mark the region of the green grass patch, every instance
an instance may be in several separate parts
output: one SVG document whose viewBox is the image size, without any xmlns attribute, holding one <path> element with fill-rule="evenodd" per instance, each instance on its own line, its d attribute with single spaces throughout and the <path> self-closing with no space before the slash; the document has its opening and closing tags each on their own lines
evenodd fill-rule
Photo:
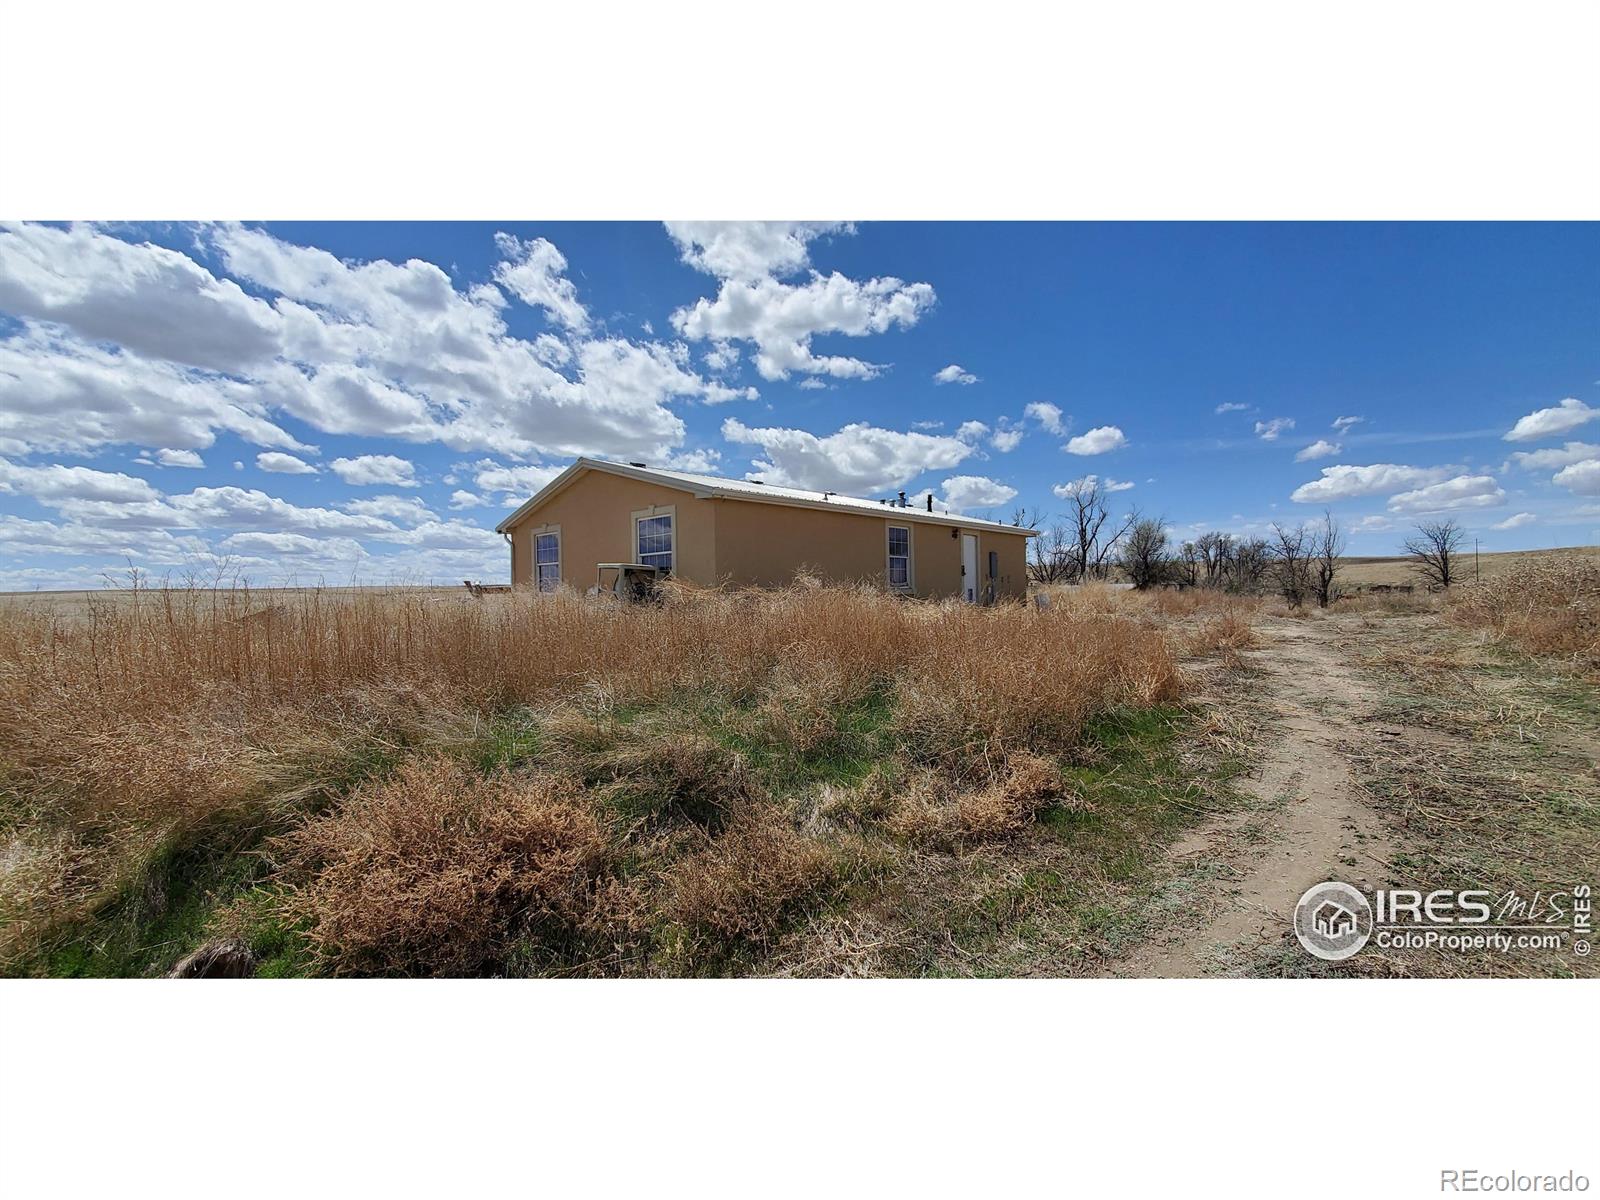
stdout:
<svg viewBox="0 0 1600 1200">
<path fill-rule="evenodd" d="M 1006 976 L 1032 974 L 1062 975 L 1091 971 L 1136 943 L 1146 922 L 1144 908 L 1166 863 L 1166 848 L 1186 830 L 1232 801 L 1227 781 L 1241 769 L 1239 763 L 1213 756 L 1198 765 L 1190 751 L 1199 715 L 1186 707 L 1115 710 L 1091 721 L 1065 774 L 1088 802 L 1087 810 L 1050 809 L 1021 842 L 954 859 L 934 869 L 920 888 L 894 888 L 885 907 L 900 914 L 904 937 L 893 964 L 899 974 Z"/>
</svg>

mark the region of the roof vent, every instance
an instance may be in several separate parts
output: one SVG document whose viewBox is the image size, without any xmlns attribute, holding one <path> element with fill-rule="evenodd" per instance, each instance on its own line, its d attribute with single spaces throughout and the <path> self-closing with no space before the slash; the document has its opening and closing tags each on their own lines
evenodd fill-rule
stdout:
<svg viewBox="0 0 1600 1200">
<path fill-rule="evenodd" d="M 758 479 L 749 479 L 745 482 L 756 485 L 764 486 L 764 480 Z"/>
<path fill-rule="evenodd" d="M 646 469 L 648 465 L 644 462 L 630 461 L 628 465 L 635 468 Z"/>
<path fill-rule="evenodd" d="M 927 511 L 931 514 L 934 510 L 934 499 L 931 491 L 927 496 Z"/>
<path fill-rule="evenodd" d="M 907 507 L 907 497 L 906 492 L 902 490 L 898 494 L 898 506 L 902 508 Z"/>
</svg>

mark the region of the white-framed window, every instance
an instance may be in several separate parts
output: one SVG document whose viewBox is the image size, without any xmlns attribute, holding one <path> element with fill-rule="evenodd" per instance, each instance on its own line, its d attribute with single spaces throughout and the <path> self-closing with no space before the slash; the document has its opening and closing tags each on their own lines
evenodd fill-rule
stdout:
<svg viewBox="0 0 1600 1200">
<path fill-rule="evenodd" d="M 909 527 L 889 525 L 887 532 L 887 576 L 889 587 L 894 590 L 907 591 L 912 590 L 911 533 Z"/>
<path fill-rule="evenodd" d="M 673 510 L 653 513 L 634 514 L 636 561 L 644 565 L 655 566 L 661 575 L 670 575 L 674 567 L 675 534 Z"/>
<path fill-rule="evenodd" d="M 535 585 L 540 592 L 550 592 L 559 588 L 561 580 L 560 555 L 560 533 L 556 531 L 535 533 L 534 538 L 534 559 Z"/>
</svg>

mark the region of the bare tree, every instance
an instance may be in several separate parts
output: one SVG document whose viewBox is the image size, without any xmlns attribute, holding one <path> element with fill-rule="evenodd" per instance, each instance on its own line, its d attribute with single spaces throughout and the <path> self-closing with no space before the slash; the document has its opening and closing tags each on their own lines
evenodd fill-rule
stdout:
<svg viewBox="0 0 1600 1200">
<path fill-rule="evenodd" d="M 1196 541 L 1186 541 L 1180 546 L 1178 568 L 1182 585 L 1188 587 L 1198 586 L 1201 579 L 1200 567 L 1201 557 Z"/>
<path fill-rule="evenodd" d="M 1346 545 L 1343 531 L 1329 510 L 1325 510 L 1323 525 L 1312 531 L 1311 538 L 1312 576 L 1319 607 L 1327 608 L 1337 596 L 1335 579 L 1341 557 Z"/>
<path fill-rule="evenodd" d="M 1263 590 L 1268 570 L 1273 558 L 1271 548 L 1266 540 L 1259 537 L 1240 541 L 1232 545 L 1224 565 L 1228 590 L 1245 594 L 1258 594 Z"/>
<path fill-rule="evenodd" d="M 1157 518 L 1145 518 L 1136 520 L 1129 532 L 1122 538 L 1118 561 L 1127 578 L 1138 591 L 1166 581 L 1170 577 L 1171 565 L 1167 554 L 1168 534 L 1164 521 Z"/>
<path fill-rule="evenodd" d="M 1273 577 L 1280 595 L 1291 608 L 1299 608 L 1310 590 L 1310 569 L 1308 543 L 1310 536 L 1304 524 L 1289 529 L 1275 522 L 1270 549 Z"/>
<path fill-rule="evenodd" d="M 1229 567 L 1234 547 L 1232 535 L 1219 532 L 1205 532 L 1195 539 L 1194 546 L 1200 560 L 1201 574 L 1200 583 L 1211 588 L 1223 586 Z"/>
<path fill-rule="evenodd" d="M 1066 526 L 1057 521 L 1031 540 L 1029 572 L 1034 582 L 1043 584 L 1069 582 L 1072 578 L 1077 567 L 1074 546 Z"/>
<path fill-rule="evenodd" d="M 1110 536 L 1103 536 L 1092 548 L 1092 560 L 1089 570 L 1093 577 L 1102 580 L 1109 578 L 1111 565 L 1117 561 L 1120 546 L 1140 519 L 1136 510 L 1125 515 Z"/>
<path fill-rule="evenodd" d="M 1085 582 L 1090 578 L 1104 578 L 1117 546 L 1136 520 L 1132 513 L 1118 525 L 1113 526 L 1107 497 L 1097 480 L 1091 477 L 1066 486 L 1064 498 L 1068 501 L 1067 526 L 1073 549 L 1074 565 L 1073 577 L 1079 582 Z"/>
<path fill-rule="evenodd" d="M 1424 523 L 1417 525 L 1418 535 L 1404 541 L 1404 548 L 1411 559 L 1411 566 L 1435 587 L 1448 588 L 1456 580 L 1458 552 L 1465 533 L 1453 519 L 1440 522 Z"/>
<path fill-rule="evenodd" d="M 1042 514 L 1037 510 L 1031 510 L 1024 506 L 1016 506 L 1013 510 L 1011 523 L 1014 527 L 1037 530 L 1042 523 Z"/>
</svg>

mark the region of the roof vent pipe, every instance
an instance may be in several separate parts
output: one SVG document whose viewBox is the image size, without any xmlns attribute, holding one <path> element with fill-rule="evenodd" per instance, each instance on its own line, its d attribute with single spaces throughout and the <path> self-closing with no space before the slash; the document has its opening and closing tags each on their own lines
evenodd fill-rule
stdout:
<svg viewBox="0 0 1600 1200">
<path fill-rule="evenodd" d="M 934 502 L 932 493 L 930 492 L 927 496 L 927 511 L 931 514 L 934 510 Z"/>
<path fill-rule="evenodd" d="M 904 508 L 908 506 L 906 493 L 903 490 L 898 493 L 898 506 Z"/>
<path fill-rule="evenodd" d="M 628 465 L 635 468 L 646 469 L 648 465 L 644 462 L 631 461 Z"/>
</svg>

